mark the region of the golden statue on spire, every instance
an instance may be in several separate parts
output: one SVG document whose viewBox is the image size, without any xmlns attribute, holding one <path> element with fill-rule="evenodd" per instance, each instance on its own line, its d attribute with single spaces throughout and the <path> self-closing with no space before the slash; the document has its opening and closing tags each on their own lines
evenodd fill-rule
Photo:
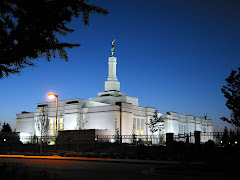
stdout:
<svg viewBox="0 0 240 180">
<path fill-rule="evenodd" d="M 114 53 L 114 48 L 115 38 L 112 42 L 112 46 L 111 51 L 113 57 L 114 55 L 113 56 Z"/>
</svg>

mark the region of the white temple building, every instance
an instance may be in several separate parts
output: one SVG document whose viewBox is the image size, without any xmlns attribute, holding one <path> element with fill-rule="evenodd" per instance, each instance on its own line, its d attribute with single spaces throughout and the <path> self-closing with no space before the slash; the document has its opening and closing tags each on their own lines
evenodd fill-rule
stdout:
<svg viewBox="0 0 240 180">
<path fill-rule="evenodd" d="M 150 118 L 154 115 L 157 109 L 150 107 L 142 107 L 138 105 L 138 98 L 128 96 L 124 93 L 120 92 L 120 83 L 117 78 L 117 59 L 113 54 L 114 44 L 113 42 L 112 51 L 112 56 L 108 58 L 108 77 L 106 82 L 105 80 L 105 92 L 98 92 L 98 97 L 89 98 L 89 100 L 79 99 L 71 99 L 58 101 L 57 112 L 57 124 L 56 121 L 56 102 L 37 103 L 36 112 L 27 112 L 25 111 L 20 114 L 17 114 L 16 125 L 16 131 L 20 133 L 20 137 L 31 136 L 35 135 L 54 136 L 56 131 L 72 130 L 93 129 L 102 130 L 102 135 L 130 135 L 134 134 L 139 135 L 152 135 L 148 126 Z M 155 132 L 155 135 L 169 133 L 179 134 L 177 133 L 188 133 L 196 131 L 209 132 L 213 132 L 213 125 L 211 119 L 202 118 L 189 115 L 183 115 L 173 112 L 168 112 L 165 114 L 158 114 L 163 118 L 162 128 Z M 40 130 L 44 128 L 44 132 Z M 44 121 L 44 123 L 39 123 Z"/>
</svg>

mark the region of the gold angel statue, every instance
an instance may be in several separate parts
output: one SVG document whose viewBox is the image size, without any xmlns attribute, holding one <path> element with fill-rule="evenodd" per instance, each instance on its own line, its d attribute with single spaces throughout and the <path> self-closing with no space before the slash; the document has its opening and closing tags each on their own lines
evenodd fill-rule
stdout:
<svg viewBox="0 0 240 180">
<path fill-rule="evenodd" d="M 114 46 L 115 38 L 112 42 L 112 49 L 111 47 L 112 57 L 114 53 Z"/>
</svg>

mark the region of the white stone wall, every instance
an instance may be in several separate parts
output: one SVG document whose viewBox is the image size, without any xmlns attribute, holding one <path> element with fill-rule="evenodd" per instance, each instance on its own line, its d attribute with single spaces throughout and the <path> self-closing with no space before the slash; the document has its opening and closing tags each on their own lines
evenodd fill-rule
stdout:
<svg viewBox="0 0 240 180">
<path fill-rule="evenodd" d="M 16 125 L 16 132 L 25 133 L 25 135 L 31 136 L 34 135 L 35 124 L 35 120 L 34 118 L 35 114 L 33 113 L 23 113 L 21 114 L 17 114 Z"/>
<path fill-rule="evenodd" d="M 130 103 L 135 106 L 138 106 L 138 98 L 127 96 L 125 97 L 125 101 L 122 102 Z"/>
<path fill-rule="evenodd" d="M 78 114 L 76 113 L 72 113 L 70 114 L 64 114 L 63 123 L 64 121 L 64 130 L 75 130 L 79 127 L 77 127 L 77 122 Z"/>
<path fill-rule="evenodd" d="M 19 132 L 20 134 L 20 141 L 24 142 L 23 143 L 32 141 L 30 137 L 34 135 L 35 125 L 35 120 L 34 118 L 35 114 L 33 113 L 23 113 L 21 114 L 17 114 L 16 125 L 16 132 Z"/>
<path fill-rule="evenodd" d="M 138 106 L 138 98 L 136 98 L 124 95 L 119 95 L 121 96 L 104 96 L 93 98 L 88 99 L 91 101 L 93 101 L 109 104 L 115 105 L 117 103 L 115 102 L 120 102 L 131 103 L 133 105 Z"/>
<path fill-rule="evenodd" d="M 213 127 L 212 120 L 210 119 L 204 119 L 202 118 L 189 115 L 183 115 L 173 112 L 169 112 L 165 115 L 162 115 L 165 125 L 165 132 L 168 133 L 180 134 L 189 133 L 194 133 L 194 131 L 209 132 L 213 132 Z"/>
<path fill-rule="evenodd" d="M 199 117 L 195 117 L 195 130 L 197 131 L 201 131 L 201 118 Z"/>
<path fill-rule="evenodd" d="M 114 122 L 115 120 L 115 115 L 117 111 L 117 107 L 114 105 L 107 105 L 109 106 L 97 107 L 93 107 L 84 109 L 85 119 L 87 122 L 85 126 L 85 129 L 109 129 L 114 136 L 115 130 Z"/>
<path fill-rule="evenodd" d="M 187 133 L 191 133 L 189 132 L 193 133 L 196 129 L 195 128 L 195 120 L 194 116 L 188 115 L 186 115 L 187 122 L 188 128 L 188 129 Z"/>
</svg>

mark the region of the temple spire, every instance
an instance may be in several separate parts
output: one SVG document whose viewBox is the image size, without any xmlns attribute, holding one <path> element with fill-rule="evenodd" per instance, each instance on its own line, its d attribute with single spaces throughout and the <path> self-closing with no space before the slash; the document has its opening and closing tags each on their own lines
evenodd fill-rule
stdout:
<svg viewBox="0 0 240 180">
<path fill-rule="evenodd" d="M 109 56 L 108 66 L 109 64 L 108 69 L 108 77 L 106 82 L 105 80 L 105 92 L 110 91 L 118 91 L 119 93 L 120 89 L 120 83 L 117 78 L 116 73 L 117 58 L 113 55 L 114 53 L 114 46 L 115 38 L 112 42 L 112 47 L 111 49 L 112 55 L 110 58 Z"/>
</svg>

